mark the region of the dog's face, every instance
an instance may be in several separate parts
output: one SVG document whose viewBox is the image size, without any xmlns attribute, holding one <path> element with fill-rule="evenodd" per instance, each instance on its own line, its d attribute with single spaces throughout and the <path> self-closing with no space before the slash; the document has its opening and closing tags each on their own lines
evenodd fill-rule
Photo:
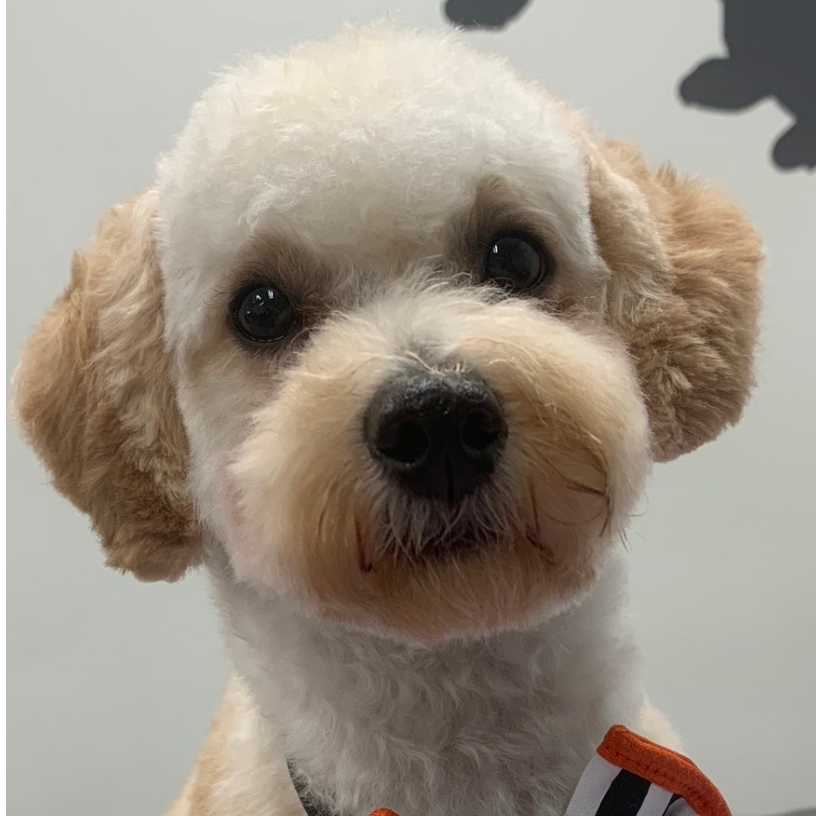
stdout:
<svg viewBox="0 0 816 816">
<path fill-rule="evenodd" d="M 495 60 L 440 36 L 364 28 L 275 60 L 254 60 L 224 77 L 198 103 L 174 151 L 161 162 L 155 187 L 106 217 L 94 247 L 75 262 L 74 281 L 28 346 L 19 378 L 19 406 L 31 438 L 54 471 L 58 486 L 94 517 L 113 563 L 147 578 L 176 577 L 199 558 L 204 537 L 226 552 L 234 578 L 257 593 L 290 599 L 310 615 L 426 642 L 524 625 L 563 608 L 588 590 L 640 493 L 649 463 L 691 450 L 737 419 L 749 387 L 757 308 L 758 239 L 726 199 L 667 170 L 652 176 L 631 148 L 598 140 L 579 117 Z M 60 376 L 41 383 L 44 362 Z"/>
</svg>

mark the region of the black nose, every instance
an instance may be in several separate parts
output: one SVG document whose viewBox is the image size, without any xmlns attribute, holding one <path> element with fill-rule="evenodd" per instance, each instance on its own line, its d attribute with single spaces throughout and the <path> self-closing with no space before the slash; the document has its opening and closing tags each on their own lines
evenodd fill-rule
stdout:
<svg viewBox="0 0 816 816">
<path fill-rule="evenodd" d="M 390 381 L 376 394 L 367 411 L 365 426 L 367 442 L 372 453 L 405 488 L 422 497 L 457 502 L 472 492 L 492 474 L 506 437 L 506 426 L 499 403 L 484 382 L 472 375 L 451 375 L 443 377 L 421 374 L 401 376 Z"/>
</svg>

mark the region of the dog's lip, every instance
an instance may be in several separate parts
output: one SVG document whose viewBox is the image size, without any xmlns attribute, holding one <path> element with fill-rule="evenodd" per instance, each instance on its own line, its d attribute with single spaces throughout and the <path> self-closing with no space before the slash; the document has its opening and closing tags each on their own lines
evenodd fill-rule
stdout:
<svg viewBox="0 0 816 816">
<path fill-rule="evenodd" d="M 442 564 L 469 559 L 497 548 L 513 549 L 514 545 L 531 548 L 541 554 L 553 565 L 554 561 L 553 551 L 546 541 L 530 530 L 519 539 L 506 539 L 500 536 L 482 535 L 472 531 L 461 531 L 433 538 L 412 551 L 402 550 L 392 553 L 395 559 L 416 566 Z M 363 571 L 370 571 L 369 567 Z"/>
<path fill-rule="evenodd" d="M 421 560 L 443 561 L 475 554 L 482 547 L 472 536 L 460 535 L 455 535 L 447 538 L 434 540 L 424 545 L 416 556 Z"/>
<path fill-rule="evenodd" d="M 455 560 L 461 561 L 478 553 L 484 548 L 472 537 L 460 536 L 441 539 L 435 539 L 412 551 L 404 550 L 392 551 L 390 556 L 386 557 L 383 552 L 383 563 L 402 563 L 414 568 L 420 568 L 424 565 L 451 563 Z M 364 573 L 370 573 L 377 570 L 377 564 L 381 559 L 374 561 L 369 561 L 361 554 L 359 563 L 360 571 Z"/>
</svg>

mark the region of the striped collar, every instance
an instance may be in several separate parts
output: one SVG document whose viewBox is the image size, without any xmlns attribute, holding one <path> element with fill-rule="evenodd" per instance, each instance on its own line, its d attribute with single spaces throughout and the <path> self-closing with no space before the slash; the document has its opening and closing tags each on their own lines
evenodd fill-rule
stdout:
<svg viewBox="0 0 816 816">
<path fill-rule="evenodd" d="M 563 816 L 731 816 L 729 809 L 718 790 L 688 758 L 649 741 L 618 725 L 611 728 L 583 773 Z M 289 762 L 289 773 L 307 816 L 338 816 L 333 809 L 310 792 L 307 783 Z M 368 816 L 398 816 L 386 808 L 379 808 Z M 404 816 L 424 816 L 424 814 L 407 814 Z"/>
</svg>

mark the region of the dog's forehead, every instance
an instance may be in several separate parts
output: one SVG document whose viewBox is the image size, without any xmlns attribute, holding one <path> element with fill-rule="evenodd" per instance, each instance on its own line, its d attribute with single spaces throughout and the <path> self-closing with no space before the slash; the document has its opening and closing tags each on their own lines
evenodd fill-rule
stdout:
<svg viewBox="0 0 816 816">
<path fill-rule="evenodd" d="M 224 75 L 197 103 L 175 149 L 159 164 L 157 234 L 171 307 L 175 289 L 195 279 L 197 287 L 215 286 L 233 260 L 253 241 L 270 234 L 287 235 L 325 255 L 340 251 L 362 265 L 400 246 L 429 250 L 453 215 L 472 205 L 482 178 L 499 177 L 548 218 L 578 253 L 592 253 L 581 145 L 571 129 L 568 111 L 533 84 L 520 79 L 503 59 L 474 51 L 449 34 L 413 33 L 382 27 L 350 29 L 326 42 L 302 46 L 282 58 L 255 58 Z"/>
</svg>

